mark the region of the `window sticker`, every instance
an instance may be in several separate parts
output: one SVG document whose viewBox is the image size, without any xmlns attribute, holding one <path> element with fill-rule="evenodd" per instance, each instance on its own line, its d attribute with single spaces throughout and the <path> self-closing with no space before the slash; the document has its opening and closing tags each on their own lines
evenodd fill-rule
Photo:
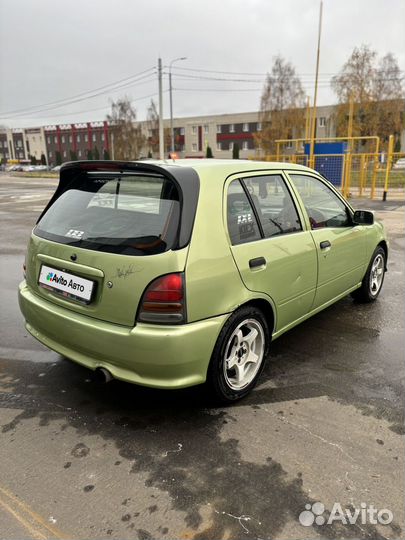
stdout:
<svg viewBox="0 0 405 540">
<path fill-rule="evenodd" d="M 241 239 L 245 239 L 255 235 L 254 224 L 253 218 L 251 213 L 247 213 L 243 214 L 237 214 L 237 223 L 239 231 L 240 237 Z"/>
<path fill-rule="evenodd" d="M 77 230 L 73 229 L 69 229 L 65 236 L 77 239 L 81 239 L 83 237 L 84 233 L 84 231 Z"/>
</svg>

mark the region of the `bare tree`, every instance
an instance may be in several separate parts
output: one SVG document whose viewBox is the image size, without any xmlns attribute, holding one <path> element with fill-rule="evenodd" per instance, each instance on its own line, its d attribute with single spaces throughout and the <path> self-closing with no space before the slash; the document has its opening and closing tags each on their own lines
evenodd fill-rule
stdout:
<svg viewBox="0 0 405 540">
<path fill-rule="evenodd" d="M 152 98 L 150 104 L 147 110 L 147 129 L 148 131 L 147 142 L 149 150 L 152 154 L 157 154 L 159 150 L 159 117 L 156 104 Z"/>
<path fill-rule="evenodd" d="M 379 135 L 383 141 L 387 141 L 390 134 L 399 134 L 403 128 L 403 104 L 404 92 L 400 70 L 396 58 L 390 52 L 378 61 L 377 53 L 368 46 L 364 45 L 355 48 L 338 75 L 332 78 L 332 86 L 340 102 L 336 110 L 337 135 L 344 136 L 347 132 L 347 122 L 350 98 L 354 101 L 353 136 L 362 136 Z"/>
<path fill-rule="evenodd" d="M 148 133 L 147 142 L 149 150 L 152 154 L 158 154 L 159 150 L 159 116 L 156 104 L 152 98 L 150 104 L 147 110 L 147 127 Z M 166 152 L 166 148 L 170 148 L 171 139 L 170 141 L 170 128 L 164 128 L 164 152 Z"/>
<path fill-rule="evenodd" d="M 111 114 L 107 115 L 107 119 L 110 124 L 112 133 L 114 138 L 114 158 L 124 160 L 133 160 L 139 158 L 143 147 L 145 143 L 145 139 L 142 133 L 141 128 L 136 121 L 136 109 L 133 108 L 128 97 L 118 99 L 116 102 L 111 102 Z"/>
<path fill-rule="evenodd" d="M 395 135 L 398 142 L 404 127 L 404 94 L 403 79 L 396 58 L 391 52 L 382 57 L 379 62 L 378 68 L 374 82 L 373 97 L 376 103 L 375 113 L 372 115 L 373 123 L 373 127 L 376 133 L 386 142 L 391 134 Z"/>
<path fill-rule="evenodd" d="M 271 153 L 275 151 L 275 140 L 291 138 L 300 136 L 304 125 L 304 105 L 305 97 L 301 82 L 292 64 L 288 62 L 279 55 L 274 61 L 271 72 L 267 76 L 261 99 L 260 114 L 259 118 L 262 125 L 262 129 L 256 136 L 256 143 L 267 153 Z"/>
</svg>

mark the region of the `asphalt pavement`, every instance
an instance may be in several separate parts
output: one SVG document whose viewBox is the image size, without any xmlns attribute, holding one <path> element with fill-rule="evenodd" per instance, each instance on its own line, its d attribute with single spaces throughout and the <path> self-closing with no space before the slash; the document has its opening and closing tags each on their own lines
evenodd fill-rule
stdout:
<svg viewBox="0 0 405 540">
<path fill-rule="evenodd" d="M 346 298 L 274 341 L 261 381 L 250 397 L 231 407 L 211 408 L 200 388 L 177 391 L 156 391 L 116 381 L 103 385 L 95 381 L 92 373 L 46 349 L 26 332 L 17 302 L 17 287 L 22 275 L 25 248 L 31 229 L 57 184 L 51 179 L 29 179 L 0 176 L 0 538 L 173 539 L 208 539 L 400 538 L 404 537 L 404 282 L 404 201 L 354 201 L 357 207 L 374 209 L 388 228 L 390 240 L 389 268 L 382 293 L 376 304 L 363 305 Z M 388 524 L 338 522 L 302 525 L 299 515 L 315 502 L 323 503 L 327 519 L 335 502 L 348 509 L 360 508 L 362 503 L 391 511 L 394 519 Z"/>
</svg>

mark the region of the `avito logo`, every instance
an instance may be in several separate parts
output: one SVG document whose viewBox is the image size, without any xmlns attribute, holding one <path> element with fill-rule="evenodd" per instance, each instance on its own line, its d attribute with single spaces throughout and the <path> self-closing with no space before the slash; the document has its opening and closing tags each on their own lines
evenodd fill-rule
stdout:
<svg viewBox="0 0 405 540">
<path fill-rule="evenodd" d="M 46 277 L 46 281 L 48 281 L 51 283 L 56 283 L 59 285 L 63 285 L 61 286 L 66 287 L 75 291 L 84 292 L 84 286 L 80 283 L 78 283 L 72 279 L 69 280 L 69 281 L 62 276 L 57 276 L 59 275 L 54 272 L 48 272 L 48 274 Z"/>
<path fill-rule="evenodd" d="M 68 284 L 67 280 L 62 277 L 64 276 L 59 276 L 55 273 L 49 272 L 46 279 L 48 280 L 46 281 L 54 282 L 64 286 L 67 286 Z"/>
</svg>

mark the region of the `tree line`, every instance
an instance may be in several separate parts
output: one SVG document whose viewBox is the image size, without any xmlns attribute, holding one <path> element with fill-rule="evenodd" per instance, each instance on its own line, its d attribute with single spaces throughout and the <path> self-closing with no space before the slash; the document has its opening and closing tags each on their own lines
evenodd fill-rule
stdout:
<svg viewBox="0 0 405 540">
<path fill-rule="evenodd" d="M 403 77 L 396 58 L 391 52 L 379 58 L 376 51 L 365 44 L 355 48 L 340 70 L 331 80 L 331 87 L 337 98 L 337 104 L 334 109 L 333 120 L 336 127 L 336 136 L 344 138 L 347 134 L 350 102 L 353 102 L 353 123 L 352 136 L 363 137 L 378 135 L 384 147 L 392 133 L 395 137 L 395 151 L 400 151 L 400 138 L 404 125 L 404 92 Z M 306 121 L 306 97 L 301 80 L 294 66 L 281 56 L 276 56 L 270 71 L 266 77 L 260 102 L 259 120 L 261 124 L 261 131 L 255 135 L 255 144 L 263 154 L 275 154 L 276 139 L 294 139 L 303 137 Z M 148 132 L 148 137 L 143 133 L 137 120 L 136 110 L 127 96 L 119 99 L 111 104 L 111 114 L 107 115 L 114 141 L 114 159 L 132 160 L 140 157 L 143 148 L 148 147 L 148 158 L 157 154 L 159 145 L 158 116 L 156 103 L 152 100 L 148 109 L 146 125 Z M 166 128 L 164 132 L 165 148 L 170 148 L 170 130 Z M 239 158 L 239 148 L 236 142 L 233 149 L 233 158 Z M 213 157 L 212 149 L 208 146 L 206 150 L 206 157 Z M 361 141 L 364 151 L 367 147 L 367 138 Z"/>
</svg>

